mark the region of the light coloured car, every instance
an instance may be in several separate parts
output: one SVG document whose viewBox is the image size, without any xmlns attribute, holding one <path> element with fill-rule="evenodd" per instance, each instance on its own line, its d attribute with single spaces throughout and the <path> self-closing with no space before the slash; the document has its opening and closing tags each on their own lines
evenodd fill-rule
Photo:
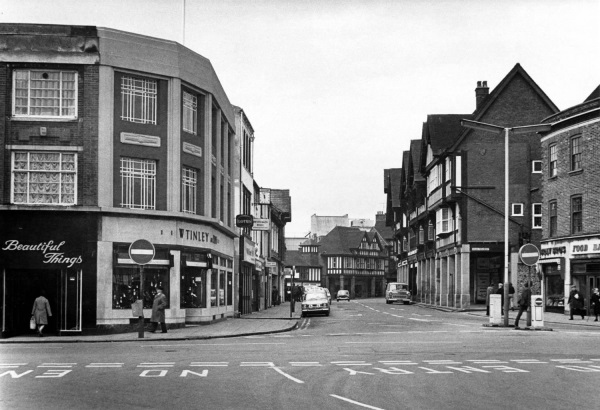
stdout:
<svg viewBox="0 0 600 410">
<path fill-rule="evenodd" d="M 392 282 L 387 284 L 385 295 L 387 304 L 391 304 L 395 302 L 402 302 L 405 304 L 410 304 L 411 300 L 411 293 L 408 289 L 408 284 L 396 282 Z"/>
<path fill-rule="evenodd" d="M 330 304 L 327 295 L 324 291 L 314 291 L 306 293 L 302 302 L 302 317 L 306 317 L 310 314 L 325 314 L 325 316 L 329 316 L 330 312 Z"/>
<path fill-rule="evenodd" d="M 344 300 L 350 301 L 350 294 L 348 290 L 340 290 L 337 292 L 336 299 L 337 301 Z"/>
</svg>

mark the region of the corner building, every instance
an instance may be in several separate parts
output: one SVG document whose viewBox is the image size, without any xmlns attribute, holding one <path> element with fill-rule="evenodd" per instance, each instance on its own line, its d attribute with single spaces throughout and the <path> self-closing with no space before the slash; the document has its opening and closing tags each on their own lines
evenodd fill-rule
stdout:
<svg viewBox="0 0 600 410">
<path fill-rule="evenodd" d="M 163 286 L 168 297 L 166 320 L 170 328 L 190 323 L 208 323 L 234 315 L 234 189 L 233 149 L 235 130 L 233 109 L 209 60 L 174 42 L 100 27 L 14 24 L 0 24 L 0 110 L 3 114 L 0 120 L 0 256 L 2 323 L 2 337 L 28 333 L 27 322 L 34 299 L 43 287 L 54 311 L 47 331 L 63 335 L 86 332 L 128 330 L 138 319 L 132 317 L 131 303 L 140 298 L 144 301 L 144 318 L 149 319 L 156 287 Z M 137 239 L 146 239 L 155 246 L 155 258 L 141 271 L 129 256 L 129 245 Z"/>
</svg>

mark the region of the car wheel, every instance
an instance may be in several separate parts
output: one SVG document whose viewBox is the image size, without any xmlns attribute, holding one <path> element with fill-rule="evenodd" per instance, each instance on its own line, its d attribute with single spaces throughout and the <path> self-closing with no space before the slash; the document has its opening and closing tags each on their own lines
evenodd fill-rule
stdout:
<svg viewBox="0 0 600 410">
<path fill-rule="evenodd" d="M 410 302 L 404 301 L 404 305 L 406 305 L 410 304 Z"/>
</svg>

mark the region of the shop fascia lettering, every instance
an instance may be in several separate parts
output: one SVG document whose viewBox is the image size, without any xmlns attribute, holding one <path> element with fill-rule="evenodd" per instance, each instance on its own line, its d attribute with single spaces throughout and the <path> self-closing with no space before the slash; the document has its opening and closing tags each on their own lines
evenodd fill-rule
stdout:
<svg viewBox="0 0 600 410">
<path fill-rule="evenodd" d="M 578 241 L 571 244 L 572 246 L 571 253 L 574 254 L 599 253 L 600 253 L 600 241 Z"/>
<path fill-rule="evenodd" d="M 179 231 L 180 238 L 183 239 L 201 242 L 209 242 L 215 244 L 219 244 L 219 239 L 214 233 L 211 237 L 211 234 L 207 232 L 191 230 L 187 229 L 180 228 Z"/>
<path fill-rule="evenodd" d="M 4 247 L 1 249 L 4 251 L 24 251 L 41 252 L 44 258 L 43 263 L 50 264 L 68 264 L 68 268 L 72 268 L 74 264 L 82 263 L 82 259 L 81 255 L 69 258 L 64 256 L 64 252 L 60 252 L 61 248 L 66 242 L 55 243 L 53 240 L 46 242 L 41 242 L 37 244 L 22 244 L 17 240 L 7 240 Z"/>
</svg>

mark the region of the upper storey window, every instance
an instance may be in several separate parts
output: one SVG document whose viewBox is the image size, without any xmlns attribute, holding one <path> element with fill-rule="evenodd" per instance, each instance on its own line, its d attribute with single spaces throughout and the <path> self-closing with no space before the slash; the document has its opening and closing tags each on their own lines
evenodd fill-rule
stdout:
<svg viewBox="0 0 600 410">
<path fill-rule="evenodd" d="M 571 171 L 576 171 L 582 168 L 581 162 L 582 150 L 581 143 L 582 139 L 580 135 L 570 140 L 571 162 Z"/>
<path fill-rule="evenodd" d="M 29 204 L 76 205 L 77 169 L 77 154 L 61 152 L 40 152 L 30 151 L 28 152 L 14 152 L 12 159 L 12 184 L 11 201 L 16 204 Z"/>
<path fill-rule="evenodd" d="M 196 135 L 197 133 L 197 112 L 198 100 L 196 96 L 189 93 L 183 91 L 183 116 L 182 125 L 184 131 Z"/>
<path fill-rule="evenodd" d="M 156 125 L 157 121 L 157 81 L 149 79 L 141 79 L 125 76 L 123 76 L 121 80 L 122 110 L 121 119 L 125 121 L 144 124 L 152 124 Z"/>
<path fill-rule="evenodd" d="M 73 71 L 24 70 L 15 70 L 13 78 L 13 117 L 77 119 L 77 73 Z"/>
</svg>

